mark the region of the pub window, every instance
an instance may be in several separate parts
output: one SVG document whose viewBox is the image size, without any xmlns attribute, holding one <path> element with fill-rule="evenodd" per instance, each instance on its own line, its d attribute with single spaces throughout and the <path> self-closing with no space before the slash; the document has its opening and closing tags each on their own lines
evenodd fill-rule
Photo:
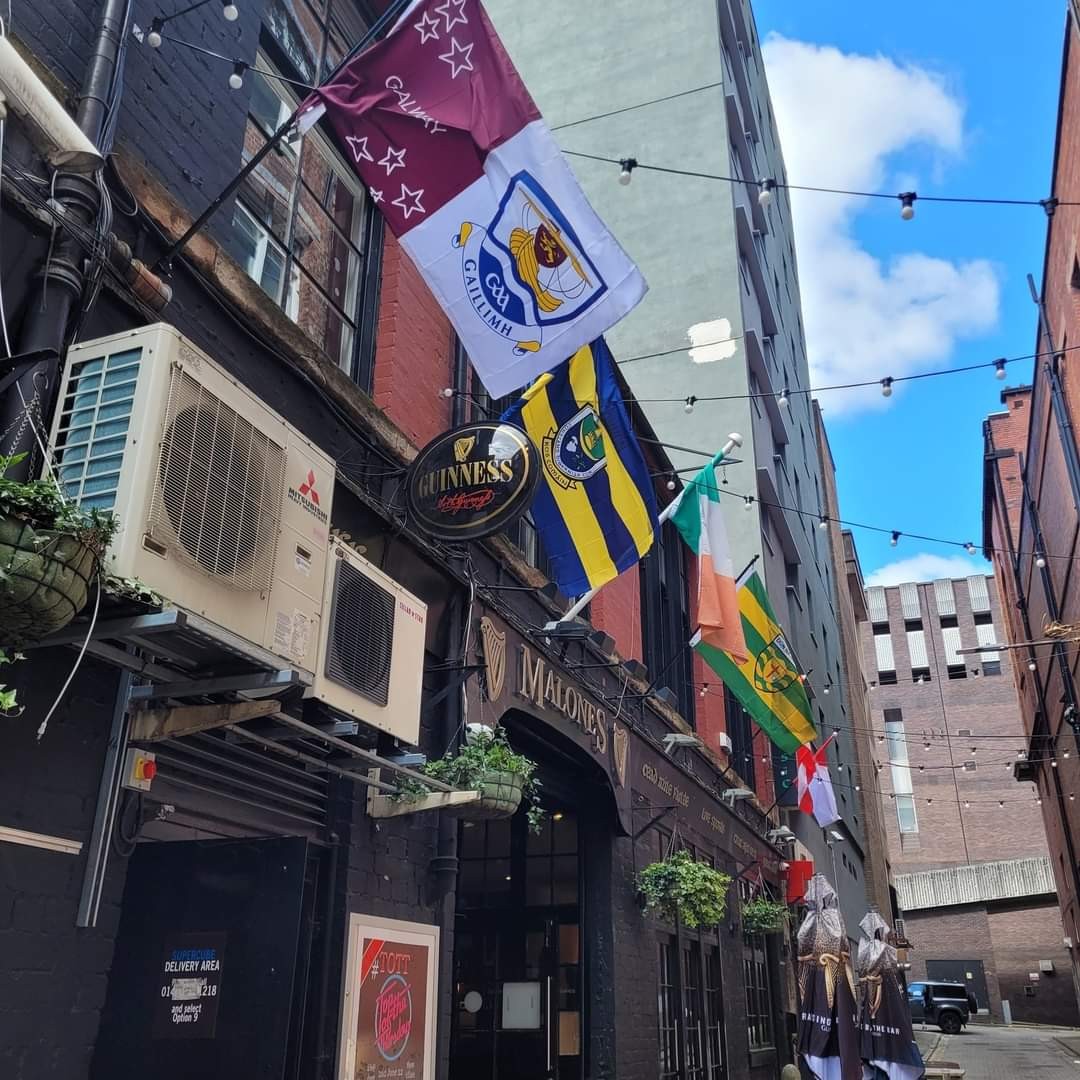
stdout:
<svg viewBox="0 0 1080 1080">
<path fill-rule="evenodd" d="M 725 728 L 732 744 L 730 755 L 730 760 L 735 770 L 748 786 L 755 789 L 755 773 L 753 755 L 753 731 L 749 715 L 727 685 L 724 685 Z"/>
<path fill-rule="evenodd" d="M 234 207 L 229 248 L 252 279 L 331 359 L 365 389 L 370 389 L 377 293 L 375 278 L 378 270 L 382 220 L 373 210 L 363 185 L 317 126 L 299 139 L 284 141 L 242 182 Z M 251 92 L 241 159 L 248 161 L 295 109 L 300 100 L 286 83 L 251 70 Z M 275 27 L 268 23 L 258 67 L 310 82 L 306 69 L 295 66 L 308 55 L 279 19 L 277 27 L 290 43 L 286 48 L 275 36 Z M 310 49 L 329 47 L 325 32 L 311 29 L 306 41 Z M 267 19 L 275 19 L 277 8 L 272 8 Z"/>
<path fill-rule="evenodd" d="M 669 687 L 676 695 L 683 718 L 693 727 L 695 720 L 692 651 L 685 647 L 691 636 L 688 579 L 685 554 L 686 548 L 674 526 L 666 522 L 659 532 L 653 548 L 640 564 L 640 579 L 642 622 L 642 640 L 644 661 L 658 687 Z"/>
<path fill-rule="evenodd" d="M 665 937 L 658 940 L 658 959 L 659 981 L 658 994 L 659 1028 L 659 1080 L 667 1080 L 678 1076 L 678 1038 L 680 1009 L 678 1000 L 677 971 L 677 944 L 675 940 Z"/>
<path fill-rule="evenodd" d="M 766 935 L 743 933 L 744 975 L 749 1046 L 751 1050 L 771 1048 L 773 1044 L 771 997 L 767 956 Z M 743 902 L 750 900 L 750 889 L 744 879 L 739 881 L 740 896 Z"/>
</svg>

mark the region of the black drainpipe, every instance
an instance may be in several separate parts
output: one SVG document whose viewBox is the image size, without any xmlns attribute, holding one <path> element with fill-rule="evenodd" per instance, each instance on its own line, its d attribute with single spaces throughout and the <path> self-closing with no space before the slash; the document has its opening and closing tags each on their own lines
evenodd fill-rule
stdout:
<svg viewBox="0 0 1080 1080">
<path fill-rule="evenodd" d="M 0 403 L 0 432 L 19 430 L 17 439 L 3 449 L 17 453 L 32 451 L 36 443 L 30 423 L 21 424 L 24 413 L 23 398 L 29 404 L 37 394 L 39 414 L 47 422 L 51 414 L 73 309 L 83 293 L 85 252 L 82 245 L 62 227 L 52 254 L 40 270 L 36 279 L 43 282 L 42 288 L 31 289 L 15 352 L 20 355 L 49 349 L 55 358 L 39 362 L 25 370 Z M 104 0 L 97 36 L 78 99 L 76 123 L 95 146 L 99 146 L 107 110 L 107 94 L 114 78 L 127 0 Z M 92 227 L 98 216 L 101 200 L 96 177 L 60 172 L 55 177 L 54 194 L 68 219 L 79 226 Z M 14 479 L 28 479 L 31 474 L 33 453 L 28 453 L 25 460 L 8 471 Z"/>
<path fill-rule="evenodd" d="M 439 909 L 440 941 L 439 976 L 436 1007 L 440 1014 L 444 1004 L 448 1006 L 445 1023 L 440 1019 L 439 1030 L 444 1033 L 437 1048 L 436 1071 L 437 1080 L 446 1080 L 449 1070 L 449 1040 L 452 1014 L 454 934 L 456 915 L 456 893 L 459 862 L 457 819 L 447 813 L 440 811 L 437 838 L 437 853 L 430 866 L 434 881 L 436 903 Z M 460 589 L 455 589 L 448 610 L 448 655 L 459 649 L 456 658 L 462 666 L 469 661 L 464 652 L 464 634 L 466 614 L 466 600 Z M 452 692 L 446 700 L 439 738 L 439 753 L 448 752 L 456 742 L 462 718 L 462 692 Z M 453 667 L 446 676 L 452 681 L 459 677 Z"/>
</svg>

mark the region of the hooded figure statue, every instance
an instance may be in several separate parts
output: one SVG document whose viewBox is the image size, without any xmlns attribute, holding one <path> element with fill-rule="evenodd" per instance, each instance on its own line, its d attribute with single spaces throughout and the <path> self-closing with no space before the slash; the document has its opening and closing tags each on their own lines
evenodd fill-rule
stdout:
<svg viewBox="0 0 1080 1080">
<path fill-rule="evenodd" d="M 798 1050 L 810 1075 L 820 1080 L 862 1080 L 863 1074 L 855 1015 L 855 986 L 847 935 L 835 890 L 823 875 L 815 874 L 808 885 L 805 898 L 809 911 L 798 931 L 798 973 L 799 997 Z"/>
<path fill-rule="evenodd" d="M 889 925 L 877 911 L 871 911 L 859 922 L 863 935 L 858 947 L 856 962 L 859 990 L 859 1034 L 864 1080 L 920 1080 L 924 1075 L 924 1065 L 913 1035 L 910 1012 L 900 983 L 896 948 L 888 941 Z"/>
</svg>

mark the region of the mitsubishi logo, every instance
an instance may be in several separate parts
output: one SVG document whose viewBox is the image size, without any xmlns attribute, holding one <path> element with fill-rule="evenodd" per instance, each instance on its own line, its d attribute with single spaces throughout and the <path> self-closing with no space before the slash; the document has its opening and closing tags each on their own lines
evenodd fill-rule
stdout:
<svg viewBox="0 0 1080 1080">
<path fill-rule="evenodd" d="M 302 483 L 299 489 L 299 494 L 310 499 L 317 507 L 320 503 L 319 495 L 316 489 L 316 479 L 313 470 L 308 471 L 306 482 Z"/>
</svg>

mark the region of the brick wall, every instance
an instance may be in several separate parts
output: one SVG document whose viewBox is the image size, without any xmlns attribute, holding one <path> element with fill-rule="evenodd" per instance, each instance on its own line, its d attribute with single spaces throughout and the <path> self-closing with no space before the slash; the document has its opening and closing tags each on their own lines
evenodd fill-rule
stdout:
<svg viewBox="0 0 1080 1080">
<path fill-rule="evenodd" d="M 75 659 L 73 652 L 58 650 L 4 672 L 18 689 L 24 715 L 4 720 L 3 781 L 0 785 L 0 825 L 83 842 L 83 852 L 76 856 L 0 842 L 0 1075 L 9 1080 L 66 1080 L 85 1075 L 96 1036 L 119 918 L 125 863 L 112 855 L 96 929 L 78 929 L 75 925 L 117 681 L 116 673 L 87 660 L 40 742 L 34 732 Z"/>
<path fill-rule="evenodd" d="M 452 385 L 453 330 L 412 261 L 407 257 L 391 234 L 387 233 L 384 250 L 373 391 L 374 400 L 416 445 L 421 446 L 451 426 L 452 402 L 441 395 L 441 390 Z"/>
<path fill-rule="evenodd" d="M 992 910 L 988 914 L 989 928 L 993 946 L 1000 997 L 1010 1003 L 1013 1019 L 1022 1022 L 1075 1026 L 1080 1020 L 1071 974 L 1071 954 L 1064 946 L 1060 909 L 1056 903 Z M 1054 966 L 1054 973 L 1039 972 L 1041 960 L 1051 960 Z M 1033 983 L 1028 976 L 1038 972 L 1039 980 Z M 1034 990 L 1033 997 L 1024 992 L 1026 987 Z"/>
</svg>

